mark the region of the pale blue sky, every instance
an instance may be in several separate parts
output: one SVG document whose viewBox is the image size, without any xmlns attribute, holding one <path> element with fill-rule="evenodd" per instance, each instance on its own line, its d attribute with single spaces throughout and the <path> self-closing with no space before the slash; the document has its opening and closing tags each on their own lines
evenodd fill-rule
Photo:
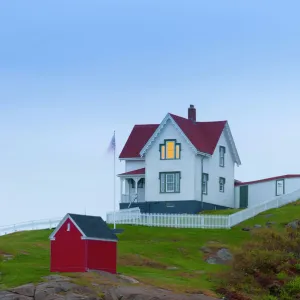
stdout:
<svg viewBox="0 0 300 300">
<path fill-rule="evenodd" d="M 251 180 L 288 173 L 300 173 L 300 162 L 298 155 L 300 145 L 299 132 L 300 32 L 299 1 L 164 1 L 158 0 L 140 1 L 120 0 L 108 1 L 93 0 L 18 1 L 8 0 L 0 2 L 0 198 L 1 204 L 0 225 L 35 219 L 63 216 L 66 212 L 87 213 L 103 215 L 113 208 L 113 160 L 105 152 L 115 129 L 117 137 L 117 149 L 119 153 L 135 123 L 159 123 L 168 111 L 186 117 L 188 104 L 196 105 L 198 121 L 228 119 L 243 165 L 236 169 L 236 179 Z M 117 174 L 123 171 L 124 165 L 117 160 Z M 117 180 L 117 195 L 119 198 L 119 184 Z"/>
</svg>

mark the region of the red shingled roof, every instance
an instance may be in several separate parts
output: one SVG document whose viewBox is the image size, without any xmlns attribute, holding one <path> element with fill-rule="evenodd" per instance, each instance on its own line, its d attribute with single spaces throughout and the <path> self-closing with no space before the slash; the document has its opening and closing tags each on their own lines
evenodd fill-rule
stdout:
<svg viewBox="0 0 300 300">
<path fill-rule="evenodd" d="M 118 175 L 140 175 L 145 174 L 145 168 L 140 168 L 142 169 L 138 169 L 127 172 L 120 174 Z"/>
<path fill-rule="evenodd" d="M 210 154 L 212 155 L 214 151 L 222 132 L 227 121 L 203 122 L 198 122 L 194 123 L 190 120 L 176 115 L 170 114 L 173 119 L 181 129 L 197 150 L 201 152 Z"/>
<path fill-rule="evenodd" d="M 186 136 L 188 138 L 198 151 L 212 155 L 214 151 L 219 139 L 222 132 L 227 121 L 205 122 L 195 122 L 195 123 L 190 120 L 176 115 L 170 114 L 173 119 L 181 129 Z M 135 125 L 119 157 L 120 158 L 136 158 L 140 157 L 140 152 L 145 145 L 151 137 L 157 128 L 158 128 L 159 124 L 153 124 L 149 125 Z"/>
<path fill-rule="evenodd" d="M 122 151 L 119 156 L 119 158 L 135 158 L 140 157 L 140 154 L 139 154 L 141 150 L 153 134 L 157 128 L 158 128 L 159 124 L 149 124 L 147 125 L 135 125 L 132 130 Z"/>
<path fill-rule="evenodd" d="M 281 179 L 296 178 L 300 178 L 300 174 L 289 174 L 285 175 L 279 176 L 267 178 L 253 181 L 243 182 L 241 181 L 235 182 L 235 186 L 247 185 L 252 184 L 259 183 L 263 182 L 276 180 Z"/>
</svg>

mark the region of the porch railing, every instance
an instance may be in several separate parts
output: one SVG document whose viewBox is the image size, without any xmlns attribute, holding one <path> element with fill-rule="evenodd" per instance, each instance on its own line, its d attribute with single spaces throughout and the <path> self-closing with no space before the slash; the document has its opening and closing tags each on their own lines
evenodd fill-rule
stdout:
<svg viewBox="0 0 300 300">
<path fill-rule="evenodd" d="M 137 202 L 138 198 L 137 194 L 122 194 L 121 197 L 121 203 L 126 203 Z"/>
</svg>

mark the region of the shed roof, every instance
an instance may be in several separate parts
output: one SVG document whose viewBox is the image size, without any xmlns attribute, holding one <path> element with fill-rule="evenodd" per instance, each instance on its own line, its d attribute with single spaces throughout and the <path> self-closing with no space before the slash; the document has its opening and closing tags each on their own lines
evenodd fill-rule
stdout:
<svg viewBox="0 0 300 300">
<path fill-rule="evenodd" d="M 83 235 L 84 239 L 91 239 L 108 240 L 117 241 L 118 239 L 117 237 L 108 226 L 106 222 L 99 216 L 94 216 L 74 214 L 68 213 L 63 219 L 51 235 L 50 239 L 55 237 L 55 235 L 60 228 L 69 217 L 74 224 Z"/>
<path fill-rule="evenodd" d="M 296 178 L 300 178 L 300 174 L 288 174 L 284 175 L 273 177 L 266 178 L 258 180 L 244 182 L 235 180 L 235 186 L 239 186 L 252 184 L 265 182 L 270 181 L 283 179 Z"/>
</svg>

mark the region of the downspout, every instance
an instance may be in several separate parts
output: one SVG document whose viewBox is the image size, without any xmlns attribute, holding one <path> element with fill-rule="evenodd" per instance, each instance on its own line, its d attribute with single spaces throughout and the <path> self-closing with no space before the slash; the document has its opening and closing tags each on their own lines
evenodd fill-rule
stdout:
<svg viewBox="0 0 300 300">
<path fill-rule="evenodd" d="M 201 155 L 201 210 L 203 210 L 203 189 L 202 191 L 203 187 L 203 164 L 204 156 Z"/>
</svg>

